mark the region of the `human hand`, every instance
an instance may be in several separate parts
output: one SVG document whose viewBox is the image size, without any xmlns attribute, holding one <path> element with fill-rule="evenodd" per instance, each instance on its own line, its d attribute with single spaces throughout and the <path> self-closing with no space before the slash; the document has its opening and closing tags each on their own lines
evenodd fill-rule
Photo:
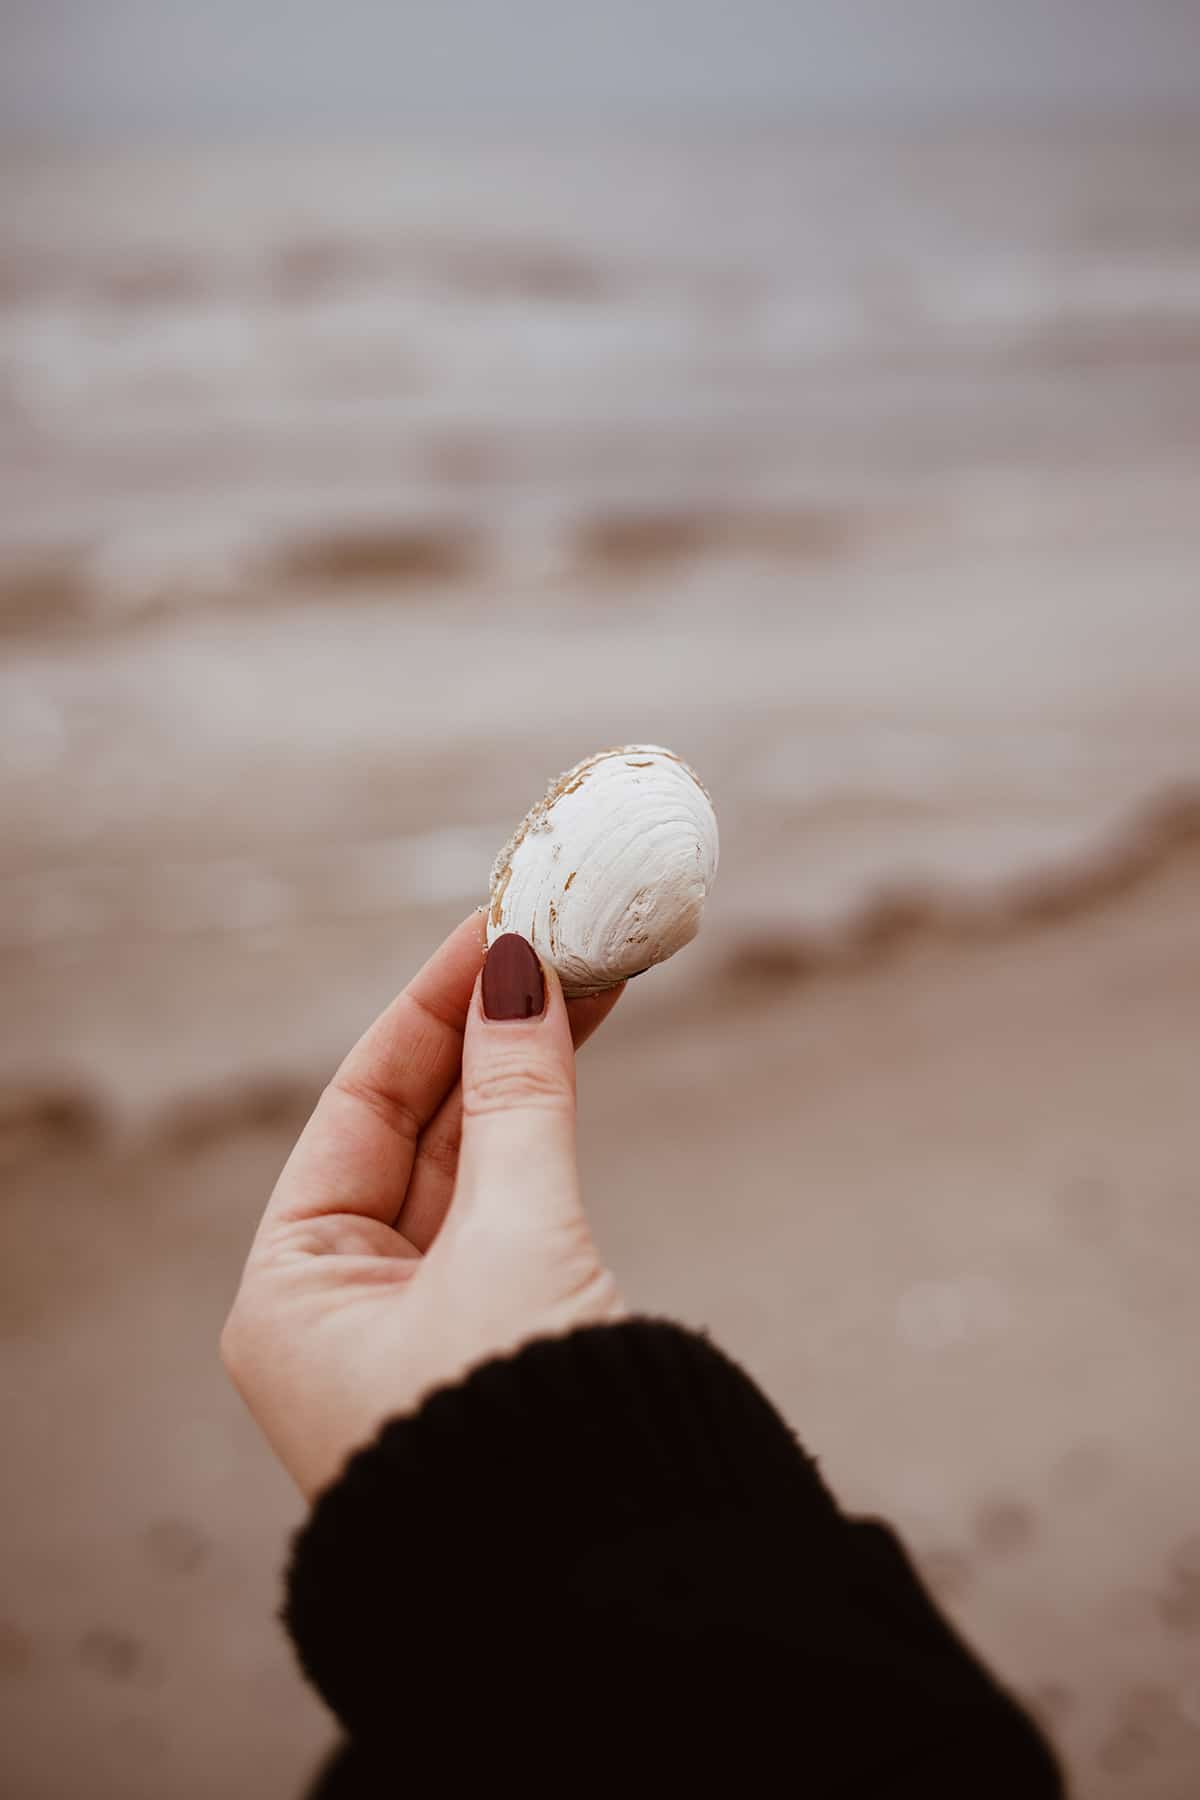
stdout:
<svg viewBox="0 0 1200 1800">
<path fill-rule="evenodd" d="M 339 1474 L 347 1458 L 391 1416 L 412 1411 L 429 1392 L 525 1340 L 619 1317 L 623 1311 L 614 1279 L 599 1259 L 583 1213 L 576 1160 L 574 1050 L 610 1012 L 621 990 L 565 1003 L 557 978 L 515 934 L 493 944 L 483 976 L 483 918 L 475 913 L 458 927 L 349 1054 L 322 1095 L 279 1178 L 255 1238 L 220 1344 L 227 1371 L 283 1464 L 310 1500 Z"/>
</svg>

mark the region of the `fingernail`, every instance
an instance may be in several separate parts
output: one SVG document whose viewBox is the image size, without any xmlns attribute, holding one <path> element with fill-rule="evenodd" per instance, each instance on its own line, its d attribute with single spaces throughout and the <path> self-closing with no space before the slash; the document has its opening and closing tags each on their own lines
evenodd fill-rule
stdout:
<svg viewBox="0 0 1200 1800">
<path fill-rule="evenodd" d="M 507 933 L 496 939 L 487 951 L 482 978 L 482 1002 L 485 1016 L 492 1020 L 526 1019 L 541 1015 L 545 1005 L 545 983 L 540 963 L 531 945 L 518 933 Z"/>
</svg>

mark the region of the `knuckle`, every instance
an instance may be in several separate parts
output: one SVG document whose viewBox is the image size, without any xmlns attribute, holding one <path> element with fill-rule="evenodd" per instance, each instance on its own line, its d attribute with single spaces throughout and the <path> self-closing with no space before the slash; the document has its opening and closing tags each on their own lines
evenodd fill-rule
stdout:
<svg viewBox="0 0 1200 1800">
<path fill-rule="evenodd" d="M 383 1085 L 343 1070 L 338 1071 L 327 1085 L 326 1093 L 336 1099 L 346 1100 L 374 1114 L 389 1131 L 406 1143 L 415 1143 L 423 1123 L 412 1105 L 398 1093 L 390 1091 Z"/>
<path fill-rule="evenodd" d="M 515 1060 L 500 1061 L 473 1072 L 463 1082 L 463 1108 L 465 1116 L 472 1117 L 512 1109 L 541 1109 L 555 1111 L 569 1111 L 573 1106 L 573 1096 L 567 1075 L 560 1068 Z"/>
<path fill-rule="evenodd" d="M 420 1142 L 417 1159 L 433 1173 L 452 1180 L 457 1170 L 461 1137 L 460 1127 L 451 1134 L 431 1134 Z"/>
</svg>

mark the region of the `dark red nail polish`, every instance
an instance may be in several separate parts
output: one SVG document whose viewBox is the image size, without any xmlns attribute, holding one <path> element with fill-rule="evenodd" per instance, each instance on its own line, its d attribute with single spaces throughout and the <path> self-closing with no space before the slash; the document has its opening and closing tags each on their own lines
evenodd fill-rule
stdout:
<svg viewBox="0 0 1200 1800">
<path fill-rule="evenodd" d="M 485 1015 L 492 1020 L 524 1019 L 542 1015 L 545 1004 L 545 986 L 541 965 L 531 945 L 518 933 L 507 933 L 495 940 L 488 950 L 482 974 L 482 1002 Z"/>
</svg>

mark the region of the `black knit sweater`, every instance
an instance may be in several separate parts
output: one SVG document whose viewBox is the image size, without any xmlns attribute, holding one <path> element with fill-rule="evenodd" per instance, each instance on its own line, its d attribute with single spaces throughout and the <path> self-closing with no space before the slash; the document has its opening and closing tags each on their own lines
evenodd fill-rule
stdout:
<svg viewBox="0 0 1200 1800">
<path fill-rule="evenodd" d="M 294 1550 L 285 1616 L 304 1667 L 351 1739 L 317 1784 L 320 1797 L 478 1793 L 785 1794 L 878 1800 L 1038 1800 L 1063 1793 L 1054 1761 L 1036 1729 L 951 1630 L 926 1595 L 895 1536 L 882 1524 L 845 1518 L 785 1424 L 748 1377 L 705 1339 L 667 1323 L 637 1320 L 534 1343 L 430 1397 L 413 1418 L 393 1420 L 320 1499 Z"/>
</svg>

